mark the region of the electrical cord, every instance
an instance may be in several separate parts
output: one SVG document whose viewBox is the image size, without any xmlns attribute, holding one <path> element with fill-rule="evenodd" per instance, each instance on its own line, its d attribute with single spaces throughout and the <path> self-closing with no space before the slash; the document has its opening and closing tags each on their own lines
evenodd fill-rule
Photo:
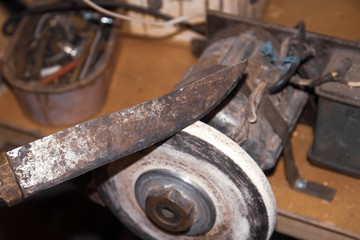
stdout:
<svg viewBox="0 0 360 240">
<path fill-rule="evenodd" d="M 4 34 L 9 36 L 13 35 L 15 31 L 17 26 L 22 18 L 23 17 L 28 15 L 32 15 L 51 12 L 59 12 L 81 10 L 92 10 L 92 8 L 85 3 L 80 1 L 67 1 L 65 2 L 58 2 L 53 4 L 45 5 L 33 8 L 29 8 L 21 12 L 14 14 L 7 19 L 3 25 L 2 30 Z M 120 8 L 131 11 L 139 12 L 145 14 L 150 15 L 157 18 L 165 20 L 173 20 L 173 17 L 159 12 L 151 9 L 138 6 L 126 3 L 121 2 L 103 1 L 92 1 L 97 5 L 107 9 L 111 9 Z M 205 35 L 205 29 L 202 27 L 194 25 L 184 22 L 180 22 L 174 23 L 181 27 L 191 30 L 202 35 Z"/>
<path fill-rule="evenodd" d="M 111 11 L 108 10 L 102 7 L 90 0 L 82 0 L 83 2 L 95 10 L 106 15 L 110 16 L 114 18 L 120 19 L 128 21 L 132 21 L 149 24 L 156 26 L 162 26 L 160 27 L 170 26 L 186 21 L 186 20 L 198 17 L 204 17 L 204 15 L 202 14 L 183 16 L 175 18 L 174 18 L 165 22 L 159 22 L 151 21 L 144 19 L 133 17 L 128 16 Z"/>
<path fill-rule="evenodd" d="M 255 123 L 257 120 L 257 110 L 260 103 L 266 87 L 267 85 L 267 83 L 263 81 L 264 82 L 261 82 L 251 94 L 249 98 L 249 102 L 248 121 L 251 123 Z"/>
<path fill-rule="evenodd" d="M 296 76 L 291 79 L 291 83 L 298 86 L 303 87 L 314 88 L 328 82 L 338 82 L 346 85 L 350 87 L 360 87 L 360 83 L 355 81 L 348 81 L 344 79 L 343 78 L 352 65 L 352 60 L 349 58 L 345 58 L 339 68 L 333 71 L 329 72 L 324 75 L 314 79 L 303 79 L 299 77 Z"/>
</svg>

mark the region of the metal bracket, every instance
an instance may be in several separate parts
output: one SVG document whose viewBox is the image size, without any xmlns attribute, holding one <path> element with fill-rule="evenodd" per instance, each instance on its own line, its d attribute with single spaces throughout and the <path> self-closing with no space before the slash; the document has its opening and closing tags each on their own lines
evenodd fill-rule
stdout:
<svg viewBox="0 0 360 240">
<path fill-rule="evenodd" d="M 315 182 L 305 179 L 300 176 L 299 171 L 295 163 L 293 153 L 292 146 L 290 140 L 290 131 L 288 125 L 282 117 L 278 112 L 272 103 L 268 95 L 266 93 L 262 98 L 261 102 L 259 107 L 261 112 L 266 118 L 273 128 L 276 133 L 278 134 L 282 141 L 284 150 L 283 150 L 285 169 L 285 174 L 288 182 L 291 188 L 300 192 L 331 202 L 337 190 Z"/>
</svg>

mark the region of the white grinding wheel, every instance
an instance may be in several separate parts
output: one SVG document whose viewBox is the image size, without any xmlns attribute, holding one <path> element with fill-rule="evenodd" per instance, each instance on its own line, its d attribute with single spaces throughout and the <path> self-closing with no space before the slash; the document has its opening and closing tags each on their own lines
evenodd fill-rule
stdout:
<svg viewBox="0 0 360 240">
<path fill-rule="evenodd" d="M 268 239 L 273 232 L 276 220 L 276 203 L 270 186 L 264 174 L 252 158 L 240 147 L 230 139 L 210 126 L 201 122 L 196 122 L 162 144 L 114 163 L 109 166 L 99 174 L 98 185 L 98 190 L 107 205 L 124 224 L 140 237 L 144 239 Z M 177 201 L 183 201 L 190 204 L 188 218 L 192 221 L 186 221 L 189 225 L 180 232 L 171 232 L 164 230 L 154 221 L 149 220 L 146 196 L 151 195 L 153 190 L 164 191 L 166 196 L 173 195 Z M 160 218 L 174 217 L 173 209 L 177 213 L 172 206 L 163 210 L 170 210 L 170 216 L 164 213 Z M 176 193 L 164 190 L 164 188 L 176 189 Z"/>
</svg>

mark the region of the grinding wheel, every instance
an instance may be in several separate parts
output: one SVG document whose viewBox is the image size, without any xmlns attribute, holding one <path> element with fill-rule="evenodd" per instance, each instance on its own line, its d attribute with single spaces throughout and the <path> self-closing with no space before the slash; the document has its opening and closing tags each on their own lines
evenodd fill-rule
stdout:
<svg viewBox="0 0 360 240">
<path fill-rule="evenodd" d="M 208 125 L 201 122 L 196 122 L 165 142 L 109 165 L 98 173 L 98 190 L 105 203 L 120 220 L 137 235 L 144 239 L 268 239 L 273 231 L 276 220 L 276 203 L 270 186 L 264 174 L 252 158 L 240 147 L 226 136 Z"/>
</svg>

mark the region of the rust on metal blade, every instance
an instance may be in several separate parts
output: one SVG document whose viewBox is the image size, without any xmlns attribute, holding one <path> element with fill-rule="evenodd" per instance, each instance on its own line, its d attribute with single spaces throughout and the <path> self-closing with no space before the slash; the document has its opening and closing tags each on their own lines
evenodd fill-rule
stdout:
<svg viewBox="0 0 360 240">
<path fill-rule="evenodd" d="M 108 163 L 152 145 L 172 135 L 201 118 L 222 101 L 237 83 L 246 66 L 244 62 L 223 69 L 163 96 L 111 114 L 79 124 L 10 151 L 6 153 L 15 173 L 18 182 L 25 197 L 27 197 L 40 190 L 46 189 Z"/>
</svg>

